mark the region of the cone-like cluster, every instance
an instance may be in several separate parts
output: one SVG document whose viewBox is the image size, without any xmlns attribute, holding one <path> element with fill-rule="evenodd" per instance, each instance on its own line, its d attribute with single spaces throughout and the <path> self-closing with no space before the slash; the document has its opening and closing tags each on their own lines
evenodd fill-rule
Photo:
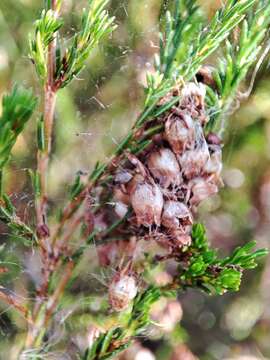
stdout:
<svg viewBox="0 0 270 360">
<path fill-rule="evenodd" d="M 146 238 L 154 238 L 163 246 L 167 248 L 172 252 L 191 243 L 191 231 L 194 215 L 199 204 L 204 200 L 218 191 L 218 186 L 222 183 L 220 176 L 222 165 L 221 142 L 217 134 L 209 133 L 206 137 L 204 129 L 208 119 L 205 108 L 205 84 L 187 83 L 180 91 L 180 102 L 164 116 L 156 121 L 163 125 L 163 133 L 153 136 L 151 146 L 137 157 L 128 153 L 128 161 L 121 170 L 117 170 L 114 176 L 114 188 L 115 212 L 121 219 L 126 213 L 130 207 L 133 211 L 129 218 L 130 228 L 135 229 L 137 235 Z"/>
</svg>

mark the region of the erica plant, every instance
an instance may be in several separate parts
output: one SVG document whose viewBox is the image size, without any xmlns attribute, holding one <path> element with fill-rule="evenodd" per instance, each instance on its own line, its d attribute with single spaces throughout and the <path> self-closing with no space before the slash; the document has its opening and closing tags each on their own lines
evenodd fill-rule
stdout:
<svg viewBox="0 0 270 360">
<path fill-rule="evenodd" d="M 223 136 L 229 116 L 250 91 L 240 92 L 242 81 L 251 74 L 251 86 L 269 48 L 268 32 L 270 20 L 270 0 L 227 0 L 210 21 L 206 20 L 195 0 L 177 0 L 164 4 L 160 24 L 158 50 L 152 60 L 152 70 L 147 73 L 143 108 L 133 126 L 105 163 L 99 163 L 86 175 L 82 173 L 77 174 L 62 209 L 49 207 L 51 196 L 47 188 L 53 137 L 57 137 L 54 127 L 58 93 L 75 81 L 87 63 L 89 55 L 104 38 L 112 35 L 117 26 L 115 19 L 108 14 L 108 0 L 89 0 L 87 8 L 82 10 L 80 25 L 67 40 L 61 10 L 66 0 L 47 0 L 29 38 L 29 57 L 36 70 L 41 96 L 16 85 L 3 97 L 0 124 L 1 220 L 8 227 L 9 237 L 5 247 L 22 246 L 37 254 L 41 260 L 42 281 L 37 284 L 29 279 L 24 298 L 0 282 L 0 299 L 8 305 L 11 312 L 18 312 L 23 318 L 20 338 L 11 358 L 28 359 L 63 358 L 54 354 L 59 350 L 69 353 L 71 359 L 94 360 L 117 358 L 138 337 L 146 334 L 155 321 L 152 312 L 156 304 L 161 298 L 177 307 L 177 293 L 188 288 L 196 288 L 213 295 L 221 295 L 229 291 L 238 291 L 244 270 L 256 267 L 258 258 L 268 253 L 265 249 L 254 250 L 256 243 L 251 242 L 235 249 L 231 255 L 221 258 L 208 242 L 204 225 L 199 223 L 198 206 L 222 188 L 222 164 Z M 37 145 L 36 168 L 29 171 L 34 192 L 35 212 L 28 224 L 23 221 L 3 185 L 5 168 L 17 139 L 31 117 L 36 123 Z M 90 289 L 90 296 L 100 302 L 100 312 L 81 325 L 83 344 L 74 344 L 77 334 L 71 325 L 73 303 L 69 303 L 65 297 L 81 274 L 77 270 L 88 249 L 97 250 L 100 268 L 109 273 L 109 281 L 97 297 L 95 289 Z M 59 320 L 59 313 L 64 314 L 65 332 L 55 340 L 54 328 Z M 4 255 L 2 273 L 9 272 L 8 259 Z M 159 272 L 167 275 L 166 282 L 158 281 L 155 275 Z"/>
</svg>

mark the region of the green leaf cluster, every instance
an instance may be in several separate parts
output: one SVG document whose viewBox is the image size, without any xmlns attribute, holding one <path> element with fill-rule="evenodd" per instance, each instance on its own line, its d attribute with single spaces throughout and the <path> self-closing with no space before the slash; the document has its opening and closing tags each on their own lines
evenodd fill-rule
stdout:
<svg viewBox="0 0 270 360">
<path fill-rule="evenodd" d="M 57 15 L 60 8 L 60 0 L 56 5 L 57 11 L 50 10 L 50 1 L 47 2 L 47 10 L 42 11 L 40 19 L 35 22 L 35 34 L 34 39 L 30 38 L 30 56 L 35 64 L 37 73 L 42 81 L 46 79 L 48 71 L 47 67 L 48 47 L 51 42 L 56 39 L 57 44 L 55 64 L 54 83 L 56 89 L 65 87 L 76 77 L 85 66 L 85 62 L 94 48 L 103 37 L 111 33 L 116 27 L 114 23 L 114 17 L 110 17 L 105 7 L 108 5 L 109 0 L 89 0 L 89 8 L 83 9 L 80 27 L 70 40 L 71 44 L 66 48 L 62 50 L 62 45 L 63 41 L 60 36 L 58 30 L 63 26 L 63 20 Z"/>
<path fill-rule="evenodd" d="M 1 201 L 0 206 L 0 220 L 8 226 L 11 232 L 11 236 L 15 239 L 21 241 L 24 245 L 29 246 L 33 244 L 37 239 L 35 234 L 33 230 L 27 225 L 17 216 L 15 207 L 13 205 L 9 197 L 5 194 L 4 194 Z"/>
<path fill-rule="evenodd" d="M 17 139 L 17 138 L 24 128 L 26 123 L 30 118 L 34 110 L 37 103 L 37 99 L 32 93 L 32 91 L 21 88 L 23 87 L 14 86 L 10 93 L 5 95 L 2 100 L 2 114 L 0 118 L 0 170 L 2 170 L 4 166 L 8 161 L 13 147 Z"/>
<path fill-rule="evenodd" d="M 81 360 L 107 360 L 115 358 L 118 354 L 127 348 L 130 344 L 130 339 L 126 339 L 125 334 L 126 330 L 123 328 L 117 327 L 111 329 L 105 333 L 100 335 L 91 347 L 87 349 L 81 358 Z"/>
<path fill-rule="evenodd" d="M 223 125 L 218 121 L 230 106 L 242 81 L 246 76 L 250 68 L 259 60 L 258 65 L 261 65 L 260 58 L 262 61 L 269 51 L 269 44 L 264 51 L 263 47 L 266 35 L 270 22 L 270 2 L 262 0 L 248 12 L 248 16 L 243 21 L 236 37 L 232 37 L 226 41 L 224 55 L 220 57 L 219 62 L 216 69 L 213 73 L 213 77 L 216 84 L 216 92 L 209 88 L 208 93 L 209 106 L 212 106 L 212 114 L 210 117 L 210 122 L 208 128 L 217 128 Z M 251 80 L 251 86 L 253 85 L 254 77 Z M 247 94 L 248 96 L 251 89 L 248 89 Z M 258 71 L 257 64 L 256 71 Z"/>
<path fill-rule="evenodd" d="M 177 78 L 179 75 L 179 67 L 186 62 L 194 49 L 194 39 L 196 35 L 198 35 L 203 23 L 203 18 L 199 10 L 196 0 L 176 0 L 173 14 L 169 11 L 166 12 L 163 31 L 160 34 L 160 55 L 157 61 L 157 66 L 164 75 L 164 78 Z"/>
<path fill-rule="evenodd" d="M 61 50 L 58 46 L 57 55 L 57 67 L 55 79 L 56 83 L 60 84 L 60 87 L 64 87 L 72 81 L 80 72 L 84 68 L 86 59 L 88 58 L 93 49 L 103 37 L 111 33 L 116 27 L 114 23 L 114 17 L 110 17 L 105 7 L 108 5 L 109 0 L 91 0 L 89 3 L 89 8 L 83 10 L 80 29 L 73 37 L 71 44 L 66 50 L 62 59 L 61 54 Z"/>
<path fill-rule="evenodd" d="M 30 52 L 30 57 L 35 64 L 37 73 L 42 80 L 46 79 L 47 73 L 47 61 L 48 47 L 51 42 L 55 39 L 56 33 L 61 27 L 63 25 L 63 21 L 57 16 L 57 12 L 53 11 L 52 9 L 42 10 L 41 17 L 35 23 L 35 34 L 34 39 L 30 38 L 29 42 Z"/>
<path fill-rule="evenodd" d="M 238 291 L 241 281 L 242 273 L 244 269 L 251 269 L 257 266 L 257 259 L 265 255 L 269 252 L 265 249 L 254 251 L 253 250 L 256 244 L 255 241 L 250 242 L 241 247 L 239 247 L 234 251 L 232 255 L 224 259 L 220 259 L 216 250 L 210 249 L 207 239 L 204 228 L 202 224 L 197 224 L 193 226 L 192 237 L 193 241 L 192 246 L 188 248 L 187 252 L 188 256 L 188 260 L 182 262 L 179 267 L 180 284 L 184 287 L 188 287 L 199 288 L 211 294 L 222 294 L 228 291 Z"/>
<path fill-rule="evenodd" d="M 181 76 L 190 78 L 194 76 L 204 60 L 210 56 L 231 33 L 231 32 L 245 17 L 248 9 L 252 7 L 256 0 L 228 0 L 223 8 L 219 9 L 214 16 L 209 26 L 202 31 L 200 33 L 197 44 L 190 58 L 182 68 L 181 72 Z"/>
</svg>

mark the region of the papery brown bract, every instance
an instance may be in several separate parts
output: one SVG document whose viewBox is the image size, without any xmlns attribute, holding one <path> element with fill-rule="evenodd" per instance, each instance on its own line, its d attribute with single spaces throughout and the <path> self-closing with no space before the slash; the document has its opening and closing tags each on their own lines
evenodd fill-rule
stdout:
<svg viewBox="0 0 270 360">
<path fill-rule="evenodd" d="M 196 78 L 199 83 L 202 83 L 214 89 L 216 88 L 216 82 L 214 78 L 215 67 L 209 65 L 205 65 L 200 68 L 196 75 Z"/>
<path fill-rule="evenodd" d="M 181 91 L 180 107 L 185 110 L 189 112 L 190 116 L 195 120 L 199 120 L 202 126 L 208 121 L 208 119 L 205 113 L 205 101 L 206 89 L 205 85 L 201 83 L 197 84 L 193 82 L 189 82 L 184 85 Z"/>
<path fill-rule="evenodd" d="M 165 136 L 175 154 L 179 155 L 183 153 L 184 150 L 190 148 L 193 141 L 194 141 L 195 135 L 194 124 L 192 119 L 189 115 L 184 112 L 177 114 L 171 114 L 166 121 L 165 126 Z"/>
<path fill-rule="evenodd" d="M 195 141 L 193 149 L 184 152 L 179 158 L 181 169 L 183 174 L 187 179 L 191 179 L 198 176 L 202 173 L 205 166 L 210 157 L 208 146 L 204 137 L 202 128 L 200 124 L 196 122 L 196 134 Z"/>
<path fill-rule="evenodd" d="M 192 239 L 190 235 L 191 233 L 191 226 L 188 226 L 184 228 L 186 229 L 172 229 L 170 232 L 170 234 L 173 240 L 173 245 L 175 249 L 180 248 L 184 246 L 190 246 L 192 242 Z"/>
<path fill-rule="evenodd" d="M 125 184 L 129 182 L 132 178 L 132 174 L 128 171 L 124 169 L 120 169 L 122 170 L 117 171 L 115 175 L 114 180 L 116 183 Z"/>
<path fill-rule="evenodd" d="M 175 201 L 168 201 L 164 203 L 164 208 L 162 216 L 162 225 L 170 229 L 175 229 L 185 225 L 189 225 L 193 222 L 191 213 L 187 206 L 183 203 Z"/>
<path fill-rule="evenodd" d="M 175 185 L 176 186 L 180 184 L 182 180 L 179 164 L 173 152 L 169 149 L 165 148 L 162 148 L 155 151 L 151 152 L 147 161 L 147 165 L 154 178 L 158 180 L 162 187 L 166 188 L 171 185 Z"/>
<path fill-rule="evenodd" d="M 129 205 L 130 203 L 130 199 L 129 194 L 128 194 L 124 185 L 121 185 L 114 187 L 113 193 L 114 207 L 114 211 L 119 218 L 122 218 L 127 214 Z"/>
<path fill-rule="evenodd" d="M 125 217 L 128 212 L 128 206 L 122 202 L 119 201 L 115 203 L 114 210 L 117 215 L 120 219 Z"/>
<path fill-rule="evenodd" d="M 218 192 L 218 188 L 216 184 L 212 182 L 207 181 L 207 179 L 203 178 L 195 178 L 197 179 L 193 179 L 190 183 L 191 191 L 192 195 L 191 196 L 190 203 L 193 207 L 195 204 L 195 206 L 199 205 L 202 201 L 215 194 Z"/>
<path fill-rule="evenodd" d="M 222 169 L 222 154 L 221 147 L 218 145 L 211 145 L 209 146 L 210 152 L 210 158 L 207 162 L 205 166 L 205 172 L 209 174 L 213 174 L 217 177 L 219 177 L 221 173 Z"/>
<path fill-rule="evenodd" d="M 109 287 L 109 302 L 111 306 L 112 310 L 119 312 L 120 311 L 126 310 L 129 306 L 131 302 L 136 296 L 138 290 L 136 280 L 134 276 L 128 274 L 124 274 L 120 271 L 115 274 Z"/>
<path fill-rule="evenodd" d="M 126 189 L 125 186 L 115 186 L 113 190 L 113 197 L 116 202 L 121 202 L 127 205 L 130 203 L 130 199 L 129 194 L 128 194 Z"/>
<path fill-rule="evenodd" d="M 154 225 L 160 225 L 161 219 L 161 215 L 163 207 L 164 202 L 162 193 L 158 185 L 154 183 L 149 183 L 143 176 L 139 175 L 135 175 L 131 182 L 130 191 L 130 198 L 132 207 L 136 215 L 137 223 L 139 225 L 143 225 L 147 227 Z"/>
</svg>

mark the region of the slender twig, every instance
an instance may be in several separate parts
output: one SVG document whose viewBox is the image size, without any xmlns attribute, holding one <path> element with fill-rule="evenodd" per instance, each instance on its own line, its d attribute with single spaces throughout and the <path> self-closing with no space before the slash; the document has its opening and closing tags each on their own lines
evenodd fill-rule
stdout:
<svg viewBox="0 0 270 360">
<path fill-rule="evenodd" d="M 2 301 L 10 306 L 11 306 L 16 309 L 29 324 L 33 323 L 32 322 L 32 319 L 30 314 L 27 308 L 19 302 L 18 301 L 14 296 L 8 293 L 8 290 L 0 286 L 0 301 Z"/>
<path fill-rule="evenodd" d="M 49 158 L 51 150 L 52 138 L 52 134 L 54 119 L 56 99 L 56 92 L 57 90 L 54 83 L 55 64 L 56 38 L 48 44 L 47 73 L 47 78 L 44 87 L 44 121 L 45 143 L 45 149 L 42 151 L 38 149 L 37 160 L 37 169 L 40 180 L 40 193 L 37 199 L 36 203 L 37 225 L 39 238 L 44 240 L 48 237 L 49 233 L 47 226 L 47 201 L 48 197 L 47 188 L 47 182 Z M 56 10 L 56 1 L 52 1 L 51 6 L 52 10 Z"/>
<path fill-rule="evenodd" d="M 45 324 L 50 320 L 50 317 L 52 313 L 58 302 L 58 300 L 61 296 L 65 289 L 66 285 L 68 282 L 72 274 L 72 271 L 74 267 L 74 265 L 72 261 L 70 261 L 67 265 L 65 269 L 64 274 L 57 287 L 47 303 L 47 309 L 46 313 Z"/>
<path fill-rule="evenodd" d="M 62 254 L 63 250 L 68 244 L 69 240 L 71 239 L 74 234 L 76 230 L 82 222 L 84 216 L 82 214 L 78 214 L 74 219 L 69 225 L 66 230 L 61 239 L 62 240 L 57 243 L 57 247 L 60 253 Z"/>
<path fill-rule="evenodd" d="M 24 350 L 26 349 L 39 347 L 47 328 L 47 326 L 56 307 L 59 299 L 62 295 L 65 289 L 66 285 L 70 279 L 72 272 L 74 266 L 72 261 L 69 261 L 64 270 L 63 275 L 57 287 L 52 295 L 48 299 L 45 304 L 41 308 L 34 320 L 33 326 L 30 327 L 27 337 Z"/>
<path fill-rule="evenodd" d="M 43 122 L 44 120 L 44 149 L 39 149 L 37 153 L 37 174 L 39 178 L 39 192 L 36 196 L 37 235 L 38 235 L 40 242 L 40 249 L 42 254 L 43 268 L 43 282 L 40 289 L 39 288 L 38 297 L 39 301 L 36 303 L 34 323 L 32 328 L 29 332 L 26 340 L 25 349 L 30 348 L 37 338 L 41 337 L 42 329 L 44 324 L 42 315 L 43 311 L 42 301 L 47 297 L 50 276 L 52 269 L 52 249 L 50 239 L 50 231 L 47 222 L 47 213 L 48 191 L 47 181 L 48 173 L 48 169 L 52 143 L 52 136 L 55 112 L 57 87 L 56 88 L 54 79 L 56 62 L 55 63 L 56 51 L 56 39 L 54 39 L 48 44 L 47 67 L 47 76 L 45 80 L 44 87 Z M 57 5 L 56 0 L 51 0 L 51 8 L 57 16 Z"/>
</svg>

